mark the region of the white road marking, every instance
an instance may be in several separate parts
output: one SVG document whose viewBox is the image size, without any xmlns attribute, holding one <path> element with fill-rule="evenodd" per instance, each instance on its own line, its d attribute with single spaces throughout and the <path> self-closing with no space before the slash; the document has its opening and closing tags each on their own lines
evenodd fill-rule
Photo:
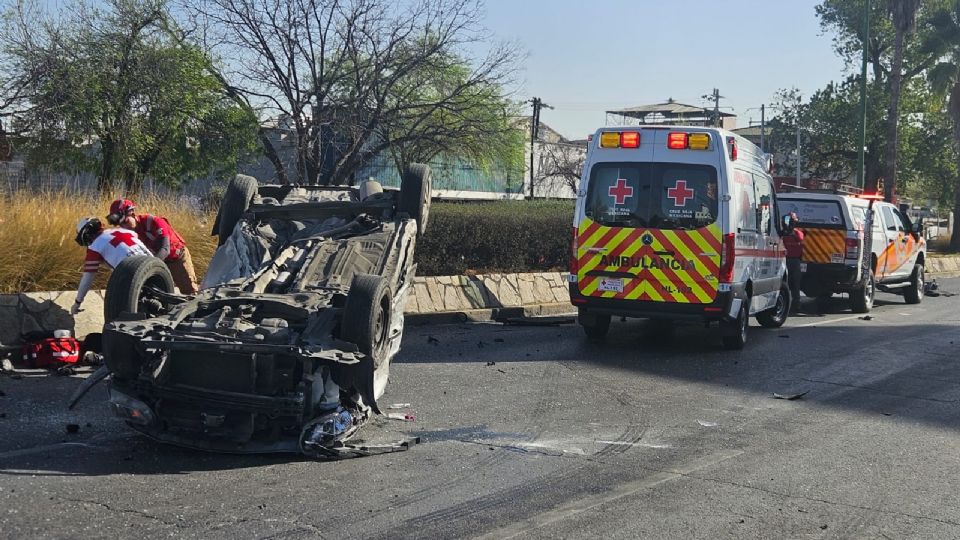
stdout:
<svg viewBox="0 0 960 540">
<path fill-rule="evenodd" d="M 789 327 L 791 328 L 799 328 L 816 326 L 834 323 L 849 320 L 857 319 L 865 315 L 852 315 L 833 319 L 828 319 Z"/>
<path fill-rule="evenodd" d="M 572 501 L 567 502 L 553 509 L 487 533 L 476 538 L 483 539 L 506 539 L 513 538 L 560 521 L 569 519 L 603 505 L 635 494 L 639 492 L 676 479 L 735 457 L 744 452 L 739 450 L 726 450 L 699 458 L 673 469 L 656 473 L 646 478 L 622 484 L 601 495 L 591 495 Z"/>
</svg>

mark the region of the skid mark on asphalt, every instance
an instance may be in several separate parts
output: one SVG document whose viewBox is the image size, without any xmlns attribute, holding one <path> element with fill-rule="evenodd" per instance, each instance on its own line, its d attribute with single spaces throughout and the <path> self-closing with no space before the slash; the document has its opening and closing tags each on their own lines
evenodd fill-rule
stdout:
<svg viewBox="0 0 960 540">
<path fill-rule="evenodd" d="M 740 455 L 744 452 L 737 450 L 728 450 L 707 455 L 674 468 L 656 473 L 646 478 L 622 484 L 603 494 L 589 494 L 532 517 L 486 533 L 475 538 L 484 539 L 508 539 L 562 521 L 570 519 L 600 506 L 632 495 L 712 466 Z"/>
</svg>

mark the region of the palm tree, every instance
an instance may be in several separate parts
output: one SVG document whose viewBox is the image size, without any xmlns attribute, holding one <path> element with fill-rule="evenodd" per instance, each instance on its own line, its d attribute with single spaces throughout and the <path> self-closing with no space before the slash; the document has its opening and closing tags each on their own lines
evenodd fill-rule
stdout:
<svg viewBox="0 0 960 540">
<path fill-rule="evenodd" d="M 901 90 L 901 84 L 903 77 L 902 68 L 906 36 L 915 31 L 917 14 L 922 0 L 890 0 L 889 7 L 895 32 L 894 55 L 890 75 L 890 103 L 888 108 L 887 131 L 886 166 L 885 199 L 891 201 L 895 194 L 897 177 L 898 131 L 898 113 Z"/>
<path fill-rule="evenodd" d="M 952 6 L 935 14 L 931 19 L 930 24 L 934 30 L 923 45 L 923 50 L 937 55 L 941 60 L 928 71 L 928 78 L 934 91 L 947 100 L 947 106 L 953 125 L 955 143 L 958 147 L 958 175 L 960 175 L 960 0 L 955 0 Z M 960 176 L 955 181 L 954 204 L 954 219 L 960 219 Z M 955 223 L 950 243 L 951 250 L 960 250 L 960 226 Z"/>
</svg>

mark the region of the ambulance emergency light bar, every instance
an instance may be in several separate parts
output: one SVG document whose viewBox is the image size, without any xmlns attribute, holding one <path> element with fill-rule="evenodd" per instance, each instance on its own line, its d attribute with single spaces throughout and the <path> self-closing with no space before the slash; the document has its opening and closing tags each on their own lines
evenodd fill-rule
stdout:
<svg viewBox="0 0 960 540">
<path fill-rule="evenodd" d="M 667 145 L 668 149 L 679 150 L 689 149 L 694 150 L 708 150 L 710 145 L 711 136 L 707 133 L 672 132 L 668 134 Z"/>
<path fill-rule="evenodd" d="M 621 148 L 634 149 L 639 148 L 640 142 L 640 133 L 635 131 L 627 131 L 625 132 L 607 132 L 601 133 L 599 144 L 600 148 Z"/>
</svg>

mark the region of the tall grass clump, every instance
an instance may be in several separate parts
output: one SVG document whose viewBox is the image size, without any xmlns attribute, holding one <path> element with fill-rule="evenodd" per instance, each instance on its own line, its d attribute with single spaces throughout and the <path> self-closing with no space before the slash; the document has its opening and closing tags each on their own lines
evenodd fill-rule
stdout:
<svg viewBox="0 0 960 540">
<path fill-rule="evenodd" d="M 4 246 L 5 260 L 0 261 L 0 293 L 10 293 L 74 289 L 78 286 L 85 250 L 74 242 L 77 221 L 86 216 L 97 216 L 105 223 L 112 196 L 83 195 L 66 192 L 19 192 L 11 195 L 0 195 L 0 245 Z M 216 238 L 209 235 L 215 210 L 203 210 L 200 205 L 186 198 L 150 196 L 135 200 L 138 213 L 148 213 L 165 217 L 184 238 L 191 252 L 198 278 L 203 275 L 216 247 Z M 104 287 L 110 271 L 104 266 L 99 273 L 95 288 Z"/>
</svg>

